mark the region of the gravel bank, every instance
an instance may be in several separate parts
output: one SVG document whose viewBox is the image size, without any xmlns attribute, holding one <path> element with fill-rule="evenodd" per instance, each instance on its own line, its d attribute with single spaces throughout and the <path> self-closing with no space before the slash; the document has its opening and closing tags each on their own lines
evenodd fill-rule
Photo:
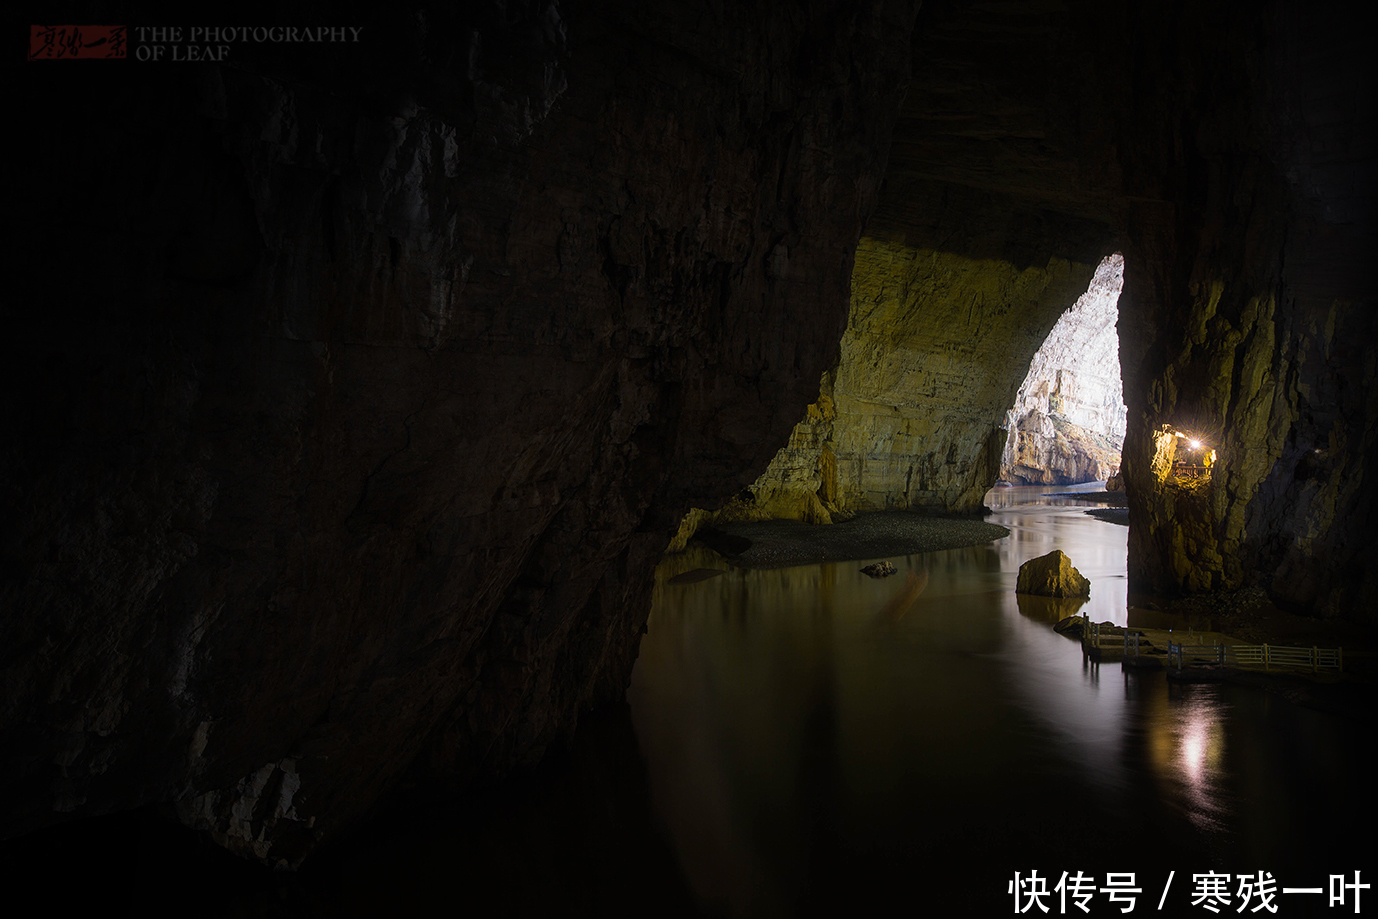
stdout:
<svg viewBox="0 0 1378 919">
<path fill-rule="evenodd" d="M 926 517 L 908 512 L 878 512 L 859 516 L 849 521 L 825 525 L 812 525 L 790 520 L 722 524 L 699 533 L 697 538 L 731 559 L 734 564 L 749 568 L 776 568 L 830 561 L 876 559 L 983 544 L 1008 535 L 1009 529 L 977 520 Z"/>
<path fill-rule="evenodd" d="M 1086 510 L 1085 514 L 1104 521 L 1125 526 L 1129 526 L 1129 512 L 1127 507 L 1109 507 Z"/>
</svg>

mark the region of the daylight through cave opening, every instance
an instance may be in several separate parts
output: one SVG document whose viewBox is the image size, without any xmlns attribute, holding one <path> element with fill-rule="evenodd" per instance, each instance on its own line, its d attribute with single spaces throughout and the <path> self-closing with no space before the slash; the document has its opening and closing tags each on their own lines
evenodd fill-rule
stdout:
<svg viewBox="0 0 1378 919">
<path fill-rule="evenodd" d="M 1086 291 L 1062 315 L 1033 358 L 1028 372 L 1004 421 L 1007 435 L 1000 466 L 1000 480 L 1015 485 L 1068 485 L 1110 479 L 1118 474 L 1126 427 L 1126 410 L 1122 390 L 1116 322 L 1124 268 L 1124 257 L 1117 252 L 1103 259 Z"/>
</svg>

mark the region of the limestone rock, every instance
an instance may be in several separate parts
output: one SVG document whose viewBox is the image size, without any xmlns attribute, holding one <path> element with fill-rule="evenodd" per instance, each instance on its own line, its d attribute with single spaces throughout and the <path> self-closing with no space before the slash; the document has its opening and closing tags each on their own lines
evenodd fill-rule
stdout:
<svg viewBox="0 0 1378 919">
<path fill-rule="evenodd" d="M 1125 427 L 1125 406 L 1122 400 L 1116 332 L 1117 304 L 1123 281 L 1123 258 L 1116 253 L 1103 260 L 1086 292 L 1062 315 L 1034 357 L 1006 420 L 1007 438 L 1001 466 L 1001 478 L 1016 484 L 1075 484 L 1108 478 L 1119 466 Z"/>
<path fill-rule="evenodd" d="M 1060 415 L 1032 412 L 1012 419 L 1001 467 L 1001 477 L 1012 484 L 1035 485 L 1070 485 L 1106 479 L 1119 466 L 1121 443 L 1098 432 L 1079 427 Z"/>
<path fill-rule="evenodd" d="M 752 486 L 754 506 L 732 505 L 719 512 L 723 520 L 787 517 L 816 523 L 845 518 L 859 511 L 899 508 L 974 513 L 998 472 L 1006 435 L 999 424 L 1021 379 L 1019 367 L 1043 341 L 1037 325 L 1004 323 L 998 318 L 1012 314 L 1039 317 L 1043 334 L 1090 280 L 1093 267 L 1053 257 L 1043 266 L 1019 267 L 998 259 L 975 259 L 864 237 L 856 253 L 851 312 L 837 369 L 822 376 L 818 400 L 794 428 L 787 444 Z M 973 302 L 992 304 L 992 314 L 973 317 L 968 307 Z"/>
<path fill-rule="evenodd" d="M 60 820 L 174 801 L 184 819 L 244 856 L 293 865 L 392 793 L 435 793 L 532 763 L 573 731 L 582 709 L 623 696 L 648 611 L 655 564 L 680 515 L 742 491 L 769 462 L 836 359 L 857 239 L 874 206 L 911 55 L 913 0 L 824 1 L 786 10 L 766 4 L 526 3 L 399 1 L 373 10 L 364 41 L 346 48 L 237 47 L 233 66 L 197 65 L 183 80 L 25 75 L 14 94 L 34 141 L 23 145 L 19 276 L 6 296 L 0 462 L 0 836 Z"/>
<path fill-rule="evenodd" d="M 1167 594 L 1202 593 L 1263 585 L 1275 603 L 1297 612 L 1378 621 L 1378 566 L 1370 561 L 1378 492 L 1371 470 L 1378 469 L 1378 370 L 1370 345 L 1378 334 L 1370 255 L 1378 227 L 1378 190 L 1371 181 L 1378 155 L 1371 99 L 1374 76 L 1356 70 L 1307 66 L 1308 54 L 1344 62 L 1362 46 L 1341 9 L 1315 8 L 1302 19 L 1279 20 L 1258 33 L 1236 33 L 1225 9 L 1200 6 L 1192 29 L 1149 13 L 1130 24 L 1143 39 L 1181 37 L 1183 67 L 1144 72 L 1140 102 L 1121 127 L 1120 150 L 1131 134 L 1197 138 L 1193 152 L 1164 146 L 1151 198 L 1174 203 L 1136 220 L 1125 244 L 1127 285 L 1119 320 L 1124 387 L 1129 416 L 1123 465 L 1134 525 L 1129 529 L 1129 583 L 1132 590 Z M 1155 438 L 1164 424 L 1199 435 L 1218 456 L 1205 489 L 1187 488 L 1161 470 Z M 1247 92 L 1226 98 L 1223 84 L 1244 72 L 1291 74 L 1289 79 L 1249 82 Z M 1312 99 L 1328 98 L 1327 117 L 1312 116 Z M 1169 102 L 1186 94 L 1197 101 L 1183 107 Z M 1178 216 L 1192 213 L 1188 228 Z"/>
<path fill-rule="evenodd" d="M 1079 639 L 1083 634 L 1085 630 L 1085 618 L 1078 615 L 1072 615 L 1059 620 L 1054 626 L 1055 632 Z"/>
<path fill-rule="evenodd" d="M 1055 598 L 1089 597 L 1091 583 L 1073 567 L 1069 558 L 1060 550 L 1055 550 L 1045 555 L 1025 562 L 1019 569 L 1016 591 Z"/>
</svg>

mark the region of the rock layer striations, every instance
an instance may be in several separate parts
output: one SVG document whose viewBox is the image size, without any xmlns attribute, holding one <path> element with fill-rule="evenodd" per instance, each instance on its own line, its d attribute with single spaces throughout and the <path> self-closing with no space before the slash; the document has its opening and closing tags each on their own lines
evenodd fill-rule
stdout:
<svg viewBox="0 0 1378 919">
<path fill-rule="evenodd" d="M 1120 334 L 1128 423 L 1123 472 L 1131 511 L 1129 561 L 1131 586 L 1173 594 L 1262 585 L 1282 606 L 1319 615 L 1378 619 L 1378 569 L 1367 561 L 1378 458 L 1378 375 L 1369 343 L 1378 331 L 1370 263 L 1378 229 L 1375 219 L 1375 74 L 1341 8 L 1276 2 L 1243 21 L 1230 6 L 1193 7 L 1185 17 L 1152 6 L 1135 11 L 1127 25 L 1144 40 L 1178 48 L 1179 67 L 1154 67 L 1141 58 L 1129 70 L 1128 114 L 1120 137 L 1131 207 Z M 1201 439 L 1218 457 L 1206 484 L 1182 483 L 1155 462 L 1163 425 Z M 1127 143 L 1149 138 L 1158 142 L 1131 155 Z"/>
<path fill-rule="evenodd" d="M 1000 416 L 1014 399 L 1021 372 L 1097 262 L 1113 251 L 1125 253 L 1124 282 L 1117 326 L 1126 412 L 1122 472 L 1131 510 L 1130 580 L 1136 590 L 1174 594 L 1263 586 L 1286 608 L 1323 615 L 1378 619 L 1378 569 L 1366 563 L 1366 522 L 1375 510 L 1371 469 L 1378 467 L 1378 369 L 1363 345 L 1378 331 L 1372 281 L 1363 271 L 1375 246 L 1375 75 L 1341 10 L 1297 4 L 1087 4 L 990 10 L 957 3 L 925 3 L 916 33 L 915 75 L 896 126 L 883 198 L 858 252 L 851 317 L 838 366 L 823 378 L 820 397 L 748 498 L 725 509 L 820 520 L 875 506 L 971 512 L 994 479 L 1003 448 L 1017 454 L 1026 444 L 1007 444 Z M 1182 483 L 1153 469 L 1154 437 L 1163 427 L 1193 433 L 1217 454 L 1209 480 Z M 1039 423 L 1033 454 L 1049 432 Z"/>
<path fill-rule="evenodd" d="M 1089 288 L 1059 320 L 1036 354 L 1006 420 L 1007 440 L 1001 462 L 1000 478 L 1013 484 L 1072 484 L 1108 479 L 1118 472 L 1125 428 L 1126 411 L 1121 391 L 1116 325 L 1118 299 L 1123 280 L 1123 257 L 1116 253 L 1101 263 Z"/>
<path fill-rule="evenodd" d="M 22 75 L 34 156 L 22 211 L 33 222 L 21 291 L 7 299 L 0 723 L 5 834 L 70 817 L 165 801 L 230 849 L 289 866 L 392 790 L 433 788 L 529 763 L 572 729 L 580 708 L 622 694 L 637 650 L 655 560 L 684 509 L 733 494 L 763 469 L 837 357 L 857 236 L 874 202 L 908 63 L 913 4 L 878 2 L 794 6 L 595 3 L 395 7 L 373 13 L 358 49 L 238 49 L 234 67 L 122 69 L 106 80 L 34 66 Z"/>
</svg>

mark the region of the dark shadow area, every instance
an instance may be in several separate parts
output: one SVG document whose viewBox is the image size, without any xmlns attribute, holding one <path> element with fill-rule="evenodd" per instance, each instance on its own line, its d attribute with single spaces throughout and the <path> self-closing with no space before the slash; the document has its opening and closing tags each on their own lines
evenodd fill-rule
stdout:
<svg viewBox="0 0 1378 919">
<path fill-rule="evenodd" d="M 544 916 L 700 915 L 652 815 L 645 771 L 625 704 L 586 714 L 570 747 L 547 757 L 537 769 L 426 810 L 395 814 L 364 827 L 314 856 L 297 873 L 273 872 L 232 855 L 151 808 L 57 826 L 5 843 L 0 852 L 4 883 L 15 899 L 60 897 L 69 910 L 124 909 L 143 916 L 292 917 L 467 915 Z"/>
</svg>

